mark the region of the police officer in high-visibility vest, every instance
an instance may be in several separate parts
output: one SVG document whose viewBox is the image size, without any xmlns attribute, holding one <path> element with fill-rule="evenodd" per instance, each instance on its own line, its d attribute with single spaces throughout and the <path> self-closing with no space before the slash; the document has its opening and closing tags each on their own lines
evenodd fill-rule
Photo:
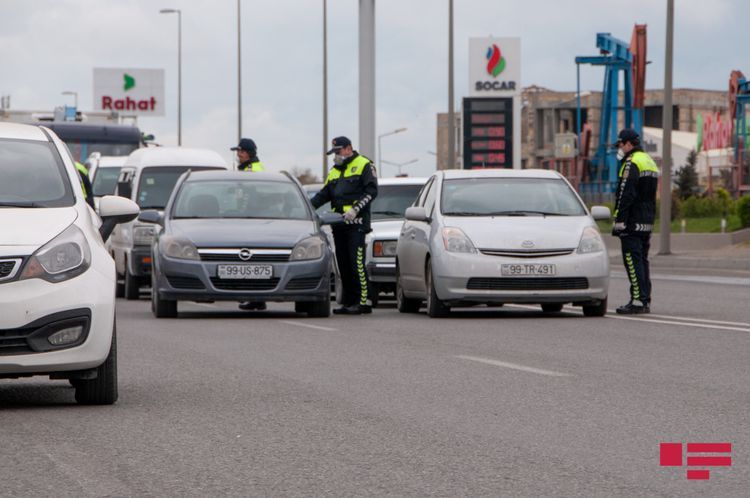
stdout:
<svg viewBox="0 0 750 498">
<path fill-rule="evenodd" d="M 93 197 L 93 189 L 92 185 L 88 176 L 89 172 L 85 165 L 75 160 L 74 164 L 78 173 L 85 199 L 88 204 L 93 208 L 95 208 L 95 205 Z"/>
<path fill-rule="evenodd" d="M 310 201 L 316 209 L 330 201 L 333 212 L 343 214 L 344 223 L 332 225 L 337 260 L 343 288 L 343 307 L 334 310 L 334 314 L 360 315 L 372 313 L 371 303 L 369 299 L 369 281 L 365 266 L 365 236 L 370 230 L 370 206 L 378 191 L 377 179 L 372 161 L 353 150 L 351 141 L 345 137 L 338 137 L 333 140 L 331 149 L 328 154 L 335 154 L 333 167 L 329 173 L 324 186 Z"/>
<path fill-rule="evenodd" d="M 620 238 L 623 258 L 630 287 L 630 302 L 616 309 L 617 314 L 627 314 L 650 313 L 651 285 L 648 255 L 655 216 L 656 194 L 658 186 L 659 170 L 652 158 L 642 150 L 638 133 L 631 129 L 622 129 L 618 136 L 618 140 L 614 145 L 618 150 L 618 157 L 620 164 L 614 214 L 615 220 L 612 234 Z"/>
<path fill-rule="evenodd" d="M 232 151 L 236 151 L 238 160 L 239 161 L 238 170 L 252 172 L 261 172 L 266 170 L 258 158 L 257 153 L 257 147 L 254 141 L 249 138 L 242 138 L 237 146 L 231 148 Z"/>
</svg>

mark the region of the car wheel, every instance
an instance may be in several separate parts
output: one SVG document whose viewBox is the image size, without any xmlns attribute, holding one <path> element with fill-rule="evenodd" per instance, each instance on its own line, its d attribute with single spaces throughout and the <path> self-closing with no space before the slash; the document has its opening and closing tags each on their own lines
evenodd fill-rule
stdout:
<svg viewBox="0 0 750 498">
<path fill-rule="evenodd" d="M 116 327 L 113 323 L 113 328 L 111 346 L 109 353 L 104 363 L 96 369 L 97 376 L 93 379 L 87 380 L 77 379 L 71 383 L 75 388 L 75 399 L 79 404 L 88 405 L 109 405 L 115 403 L 118 397 L 117 367 Z"/>
<path fill-rule="evenodd" d="M 412 299 L 405 296 L 400 280 L 400 274 L 397 266 L 396 273 L 396 292 L 397 308 L 400 313 L 417 313 L 420 307 L 421 301 L 417 299 Z"/>
<path fill-rule="evenodd" d="M 605 297 L 599 304 L 593 305 L 585 305 L 582 307 L 584 316 L 589 317 L 602 317 L 606 315 L 607 309 L 607 298 Z"/>
<path fill-rule="evenodd" d="M 563 304 L 561 303 L 545 303 L 541 305 L 543 312 L 548 313 L 554 313 L 559 312 L 563 309 Z"/>
<path fill-rule="evenodd" d="M 177 318 L 177 301 L 162 299 L 160 294 L 154 285 L 152 289 L 151 299 L 152 305 L 152 310 L 156 318 Z"/>
<path fill-rule="evenodd" d="M 315 318 L 325 318 L 330 316 L 331 312 L 330 305 L 330 300 L 320 301 L 304 303 L 308 317 Z"/>
<path fill-rule="evenodd" d="M 139 299 L 140 293 L 140 282 L 138 277 L 131 275 L 128 269 L 126 264 L 124 280 L 124 297 L 128 300 L 135 300 Z"/>
<path fill-rule="evenodd" d="M 432 318 L 444 317 L 448 315 L 451 309 L 447 306 L 438 298 L 434 284 L 430 261 L 427 264 L 426 278 L 427 296 L 427 301 L 426 305 L 427 309 L 427 314 Z"/>
<path fill-rule="evenodd" d="M 369 291 L 370 297 L 371 305 L 374 309 L 378 306 L 379 302 L 379 294 L 380 292 L 379 285 L 371 282 L 370 287 L 370 293 Z"/>
<path fill-rule="evenodd" d="M 307 313 L 308 311 L 308 302 L 295 302 L 295 312 L 298 313 Z"/>
</svg>

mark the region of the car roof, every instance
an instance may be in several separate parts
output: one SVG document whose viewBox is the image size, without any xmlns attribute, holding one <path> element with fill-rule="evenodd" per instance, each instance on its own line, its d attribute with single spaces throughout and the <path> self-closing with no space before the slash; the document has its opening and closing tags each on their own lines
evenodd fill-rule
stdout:
<svg viewBox="0 0 750 498">
<path fill-rule="evenodd" d="M 97 163 L 98 167 L 119 167 L 123 166 L 126 162 L 128 156 L 102 156 L 97 160 L 91 159 L 92 163 Z"/>
<path fill-rule="evenodd" d="M 40 141 L 50 141 L 44 133 L 39 126 L 6 122 L 0 122 L 0 139 L 7 139 L 31 140 Z"/>
<path fill-rule="evenodd" d="M 325 184 L 321 183 L 313 183 L 311 184 L 307 184 L 303 185 L 303 189 L 307 192 L 317 192 L 321 190 Z"/>
<path fill-rule="evenodd" d="M 549 179 L 558 179 L 562 177 L 556 171 L 540 169 L 488 169 L 462 170 L 443 170 L 444 178 L 449 179 L 482 178 L 526 178 Z"/>
<path fill-rule="evenodd" d="M 220 154 L 212 150 L 207 149 L 180 147 L 149 147 L 135 150 L 128 156 L 124 166 L 140 168 L 151 166 L 210 166 L 227 168 L 227 164 Z"/>
<path fill-rule="evenodd" d="M 199 171 L 191 172 L 190 176 L 185 180 L 188 182 L 202 181 L 233 180 L 240 181 L 244 180 L 294 183 L 289 177 L 281 173 L 265 172 L 224 171 L 216 170 L 212 171 Z"/>
<path fill-rule="evenodd" d="M 414 185 L 421 186 L 427 183 L 428 178 L 416 177 L 393 177 L 391 178 L 384 178 L 378 180 L 378 185 L 386 186 L 397 185 Z"/>
</svg>

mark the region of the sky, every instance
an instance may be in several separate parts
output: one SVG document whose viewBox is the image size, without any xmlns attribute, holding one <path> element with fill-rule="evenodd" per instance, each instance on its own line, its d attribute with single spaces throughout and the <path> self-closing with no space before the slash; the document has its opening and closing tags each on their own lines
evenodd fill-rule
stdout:
<svg viewBox="0 0 750 498">
<path fill-rule="evenodd" d="M 11 95 L 11 109 L 50 110 L 73 101 L 62 91 L 77 91 L 81 111 L 93 109 L 93 67 L 163 68 L 165 72 L 166 116 L 139 118 L 139 127 L 163 145 L 177 144 L 177 16 L 158 14 L 161 8 L 182 9 L 182 83 L 183 145 L 214 149 L 231 162 L 233 155 L 228 149 L 237 142 L 237 37 L 236 0 L 0 0 L 0 95 Z M 319 175 L 322 170 L 322 0 L 241 0 L 243 134 L 257 141 L 260 158 L 270 171 L 310 168 Z M 576 82 L 575 56 L 596 54 L 595 40 L 597 32 L 608 32 L 628 42 L 635 22 L 648 24 L 647 88 L 662 88 L 664 79 L 666 0 L 524 0 L 454 0 L 455 95 L 457 109 L 468 92 L 468 38 L 521 36 L 522 86 L 537 85 L 556 90 L 574 90 Z M 448 0 L 376 0 L 376 130 L 379 135 L 405 126 L 408 131 L 382 139 L 383 159 L 398 163 L 419 160 L 403 169 L 413 176 L 429 175 L 435 168 L 436 114 L 448 109 Z M 730 71 L 739 68 L 750 76 L 750 59 L 746 31 L 750 2 L 746 0 L 675 0 L 674 87 L 726 90 Z M 329 139 L 344 134 L 358 144 L 358 0 L 328 0 L 329 109 Z M 603 69 L 583 66 L 582 90 L 601 90 Z M 398 169 L 383 164 L 383 177 L 394 176 Z"/>
</svg>

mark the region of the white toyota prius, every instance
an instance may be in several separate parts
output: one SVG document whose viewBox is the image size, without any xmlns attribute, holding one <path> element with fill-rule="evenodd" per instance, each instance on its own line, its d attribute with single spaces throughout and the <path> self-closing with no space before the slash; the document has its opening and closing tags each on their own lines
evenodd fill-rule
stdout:
<svg viewBox="0 0 750 498">
<path fill-rule="evenodd" d="M 28 125 L 0 123 L 0 275 L 0 379 L 43 375 L 55 379 L 68 379 L 75 388 L 75 398 L 81 404 L 111 404 L 117 400 L 117 373 L 115 315 L 115 264 L 104 248 L 104 242 L 115 225 L 135 218 L 140 210 L 133 201 L 108 195 L 100 200 L 98 216 L 86 203 L 78 174 L 65 144 L 47 128 Z"/>
</svg>

